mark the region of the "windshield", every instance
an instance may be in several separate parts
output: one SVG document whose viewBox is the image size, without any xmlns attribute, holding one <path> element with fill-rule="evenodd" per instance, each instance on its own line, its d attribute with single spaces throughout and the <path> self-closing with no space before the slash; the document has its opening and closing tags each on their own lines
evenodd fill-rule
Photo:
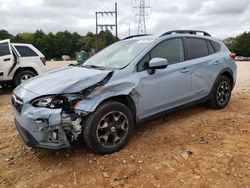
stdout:
<svg viewBox="0 0 250 188">
<path fill-rule="evenodd" d="M 84 67 L 88 67 L 97 68 L 97 67 L 105 69 L 120 69 L 125 67 L 143 50 L 153 41 L 151 40 L 123 40 L 125 41 L 120 41 L 104 49 L 86 61 L 83 65 Z"/>
</svg>

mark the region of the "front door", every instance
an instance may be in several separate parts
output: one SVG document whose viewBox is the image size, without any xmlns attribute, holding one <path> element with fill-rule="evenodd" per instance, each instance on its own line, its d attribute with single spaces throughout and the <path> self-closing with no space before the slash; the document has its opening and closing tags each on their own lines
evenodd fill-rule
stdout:
<svg viewBox="0 0 250 188">
<path fill-rule="evenodd" d="M 13 57 L 10 45 L 10 40 L 4 40 L 0 41 L 0 81 L 6 80 L 10 80 L 11 78 L 8 77 L 9 72 L 13 64 Z"/>
</svg>

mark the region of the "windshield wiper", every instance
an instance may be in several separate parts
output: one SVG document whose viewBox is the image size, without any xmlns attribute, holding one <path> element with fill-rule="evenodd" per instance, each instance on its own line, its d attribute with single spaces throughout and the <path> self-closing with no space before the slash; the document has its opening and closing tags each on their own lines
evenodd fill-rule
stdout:
<svg viewBox="0 0 250 188">
<path fill-rule="evenodd" d="M 102 66 L 90 65 L 85 65 L 82 67 L 91 68 L 102 70 L 105 70 L 106 68 Z"/>
<path fill-rule="evenodd" d="M 81 64 L 80 63 L 74 64 L 72 63 L 67 66 L 81 66 Z"/>
</svg>

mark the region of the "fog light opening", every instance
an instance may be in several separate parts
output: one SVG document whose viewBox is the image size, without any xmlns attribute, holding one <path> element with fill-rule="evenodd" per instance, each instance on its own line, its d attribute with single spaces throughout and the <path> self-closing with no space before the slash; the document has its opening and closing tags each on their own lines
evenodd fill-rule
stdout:
<svg viewBox="0 0 250 188">
<path fill-rule="evenodd" d="M 33 121 L 37 124 L 41 124 L 45 122 L 45 120 L 43 119 L 36 119 Z"/>
<path fill-rule="evenodd" d="M 52 133 L 52 138 L 57 141 L 58 139 L 58 130 L 54 130 Z"/>
</svg>

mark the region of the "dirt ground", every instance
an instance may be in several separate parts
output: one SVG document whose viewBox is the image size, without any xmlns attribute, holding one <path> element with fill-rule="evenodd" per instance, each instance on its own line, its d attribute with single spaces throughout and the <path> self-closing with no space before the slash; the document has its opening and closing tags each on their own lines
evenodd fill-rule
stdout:
<svg viewBox="0 0 250 188">
<path fill-rule="evenodd" d="M 114 154 L 102 156 L 94 154 L 80 141 L 73 146 L 71 150 L 55 151 L 48 151 L 40 149 L 35 150 L 27 147 L 21 139 L 14 125 L 10 104 L 11 92 L 0 90 L 0 138 L 0 187 L 49 187 L 53 188 L 72 187 L 138 187 L 142 188 L 161 187 L 224 187 L 239 188 L 250 187 L 250 66 L 250 62 L 238 62 L 238 81 L 230 102 L 227 108 L 219 111 L 213 110 L 201 105 L 169 114 L 165 117 L 137 126 L 134 135 L 124 149 Z"/>
<path fill-rule="evenodd" d="M 75 64 L 78 62 L 74 61 L 47 61 L 46 64 L 46 66 L 48 70 L 52 70 L 65 66 L 69 64 Z"/>
</svg>

